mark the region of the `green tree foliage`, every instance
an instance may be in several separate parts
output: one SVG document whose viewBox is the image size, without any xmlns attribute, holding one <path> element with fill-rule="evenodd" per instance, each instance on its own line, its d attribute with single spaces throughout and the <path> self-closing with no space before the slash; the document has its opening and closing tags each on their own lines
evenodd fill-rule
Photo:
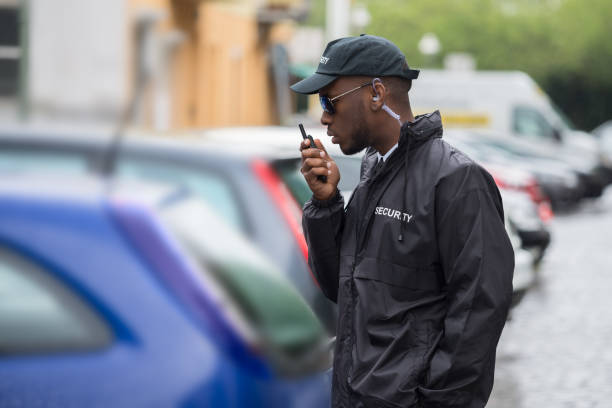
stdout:
<svg viewBox="0 0 612 408">
<path fill-rule="evenodd" d="M 521 70 L 533 76 L 572 120 L 581 128 L 589 129 L 612 117 L 612 76 L 609 71 L 612 64 L 612 44 L 610 32 L 612 25 L 612 1 L 608 0 L 366 0 L 372 20 L 367 32 L 389 38 L 403 50 L 411 66 L 420 67 L 441 67 L 444 55 L 454 52 L 467 52 L 474 56 L 478 69 Z M 418 42 L 426 32 L 436 33 L 442 45 L 441 53 L 434 58 L 427 58 L 418 51 Z"/>
<path fill-rule="evenodd" d="M 325 27 L 326 9 L 326 0 L 309 0 L 309 15 L 307 19 L 303 24 L 307 26 L 312 26 Z"/>
</svg>

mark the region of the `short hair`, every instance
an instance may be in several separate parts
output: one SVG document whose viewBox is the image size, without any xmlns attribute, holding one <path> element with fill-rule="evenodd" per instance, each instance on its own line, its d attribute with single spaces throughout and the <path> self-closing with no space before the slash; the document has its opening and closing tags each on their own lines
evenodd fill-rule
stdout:
<svg viewBox="0 0 612 408">
<path fill-rule="evenodd" d="M 388 92 L 392 100 L 399 102 L 405 101 L 407 98 L 412 85 L 412 80 L 405 79 L 400 77 L 384 77 L 383 82 L 388 90 Z"/>
</svg>

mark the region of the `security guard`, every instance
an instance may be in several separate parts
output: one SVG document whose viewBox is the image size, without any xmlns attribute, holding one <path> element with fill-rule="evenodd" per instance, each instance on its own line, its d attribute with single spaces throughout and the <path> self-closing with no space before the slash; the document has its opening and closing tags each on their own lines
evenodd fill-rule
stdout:
<svg viewBox="0 0 612 408">
<path fill-rule="evenodd" d="M 410 69 L 401 51 L 391 41 L 375 36 L 363 35 L 331 41 L 326 47 L 316 73 L 292 86 L 293 91 L 305 94 L 318 93 L 323 110 L 321 121 L 331 139 L 347 155 L 367 149 L 362 162 L 360 181 L 346 207 L 337 187 L 340 176 L 337 166 L 318 139 L 310 146 L 308 140 L 302 143 L 302 172 L 313 194 L 303 209 L 303 226 L 309 250 L 309 264 L 326 296 L 339 304 L 339 311 L 333 380 L 333 407 L 484 407 L 492 389 L 496 348 L 511 302 L 514 254 L 503 224 L 503 209 L 499 192 L 492 178 L 484 169 L 443 140 L 440 114 L 436 112 L 413 117 L 407 93 L 420 71 Z"/>
</svg>

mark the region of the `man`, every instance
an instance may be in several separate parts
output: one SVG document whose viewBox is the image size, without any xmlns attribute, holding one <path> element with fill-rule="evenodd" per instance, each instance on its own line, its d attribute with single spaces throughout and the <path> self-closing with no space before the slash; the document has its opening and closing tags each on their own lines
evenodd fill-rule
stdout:
<svg viewBox="0 0 612 408">
<path fill-rule="evenodd" d="M 466 156 L 443 141 L 439 112 L 413 117 L 407 92 L 419 72 L 408 67 L 404 56 L 394 44 L 380 37 L 363 35 L 331 41 L 324 52 L 316 73 L 292 86 L 293 91 L 306 94 L 318 93 L 324 110 L 321 121 L 328 133 L 346 155 L 367 149 L 362 162 L 361 179 L 346 208 L 337 187 L 340 176 L 337 166 L 317 138 L 316 147 L 302 142 L 302 172 L 313 193 L 312 199 L 304 205 L 303 226 L 309 249 L 309 263 L 327 297 L 338 303 L 339 309 L 333 380 L 333 406 L 341 407 L 484 407 L 492 389 L 496 346 L 505 322 L 511 299 L 514 255 L 503 224 L 502 202 L 492 177 Z"/>
</svg>

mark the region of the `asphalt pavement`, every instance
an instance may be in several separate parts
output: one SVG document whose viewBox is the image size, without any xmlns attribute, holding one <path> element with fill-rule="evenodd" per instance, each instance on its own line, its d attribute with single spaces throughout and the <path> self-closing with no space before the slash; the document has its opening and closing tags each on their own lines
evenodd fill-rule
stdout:
<svg viewBox="0 0 612 408">
<path fill-rule="evenodd" d="M 495 382 L 488 408 L 575 408 L 612 407 L 612 185 L 599 199 L 587 202 L 570 212 L 556 216 L 551 224 L 552 242 L 537 275 L 535 284 L 512 313 L 511 320 L 507 323 L 499 343 Z"/>
</svg>

